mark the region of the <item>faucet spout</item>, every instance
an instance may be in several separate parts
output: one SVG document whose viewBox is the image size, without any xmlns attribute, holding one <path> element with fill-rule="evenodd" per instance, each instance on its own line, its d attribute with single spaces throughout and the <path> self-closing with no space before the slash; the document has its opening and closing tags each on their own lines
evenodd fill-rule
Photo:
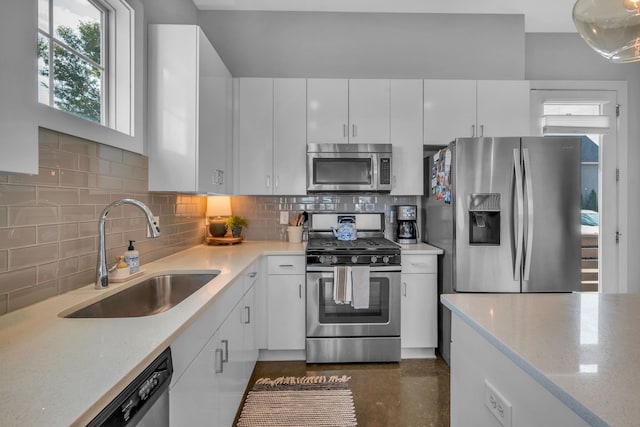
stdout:
<svg viewBox="0 0 640 427">
<path fill-rule="evenodd" d="M 105 224 L 106 218 L 109 212 L 113 207 L 125 204 L 130 204 L 136 206 L 142 210 L 145 215 L 150 233 L 153 238 L 160 237 L 160 231 L 153 219 L 153 215 L 150 209 L 144 203 L 135 199 L 125 198 L 114 201 L 105 207 L 99 219 L 99 244 L 95 288 L 98 289 L 106 289 L 108 286 L 108 268 L 106 262 Z"/>
</svg>

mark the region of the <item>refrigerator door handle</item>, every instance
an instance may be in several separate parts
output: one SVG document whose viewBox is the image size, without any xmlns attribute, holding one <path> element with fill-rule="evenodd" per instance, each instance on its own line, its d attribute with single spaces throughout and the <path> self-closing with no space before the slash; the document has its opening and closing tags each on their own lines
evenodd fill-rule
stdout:
<svg viewBox="0 0 640 427">
<path fill-rule="evenodd" d="M 516 193 L 517 212 L 513 219 L 514 223 L 513 231 L 515 231 L 515 236 L 516 250 L 513 268 L 513 281 L 520 281 L 521 275 L 521 270 L 523 254 L 524 226 L 524 212 L 523 176 L 520 158 L 520 149 L 515 149 L 513 149 L 514 173 Z"/>
<path fill-rule="evenodd" d="M 523 148 L 524 172 L 524 180 L 526 189 L 527 201 L 527 228 L 526 247 L 524 253 L 524 271 L 523 280 L 530 280 L 530 275 L 532 259 L 532 254 L 534 230 L 534 207 L 532 189 L 532 184 L 533 180 L 531 176 L 531 171 L 532 171 L 530 158 L 528 148 Z"/>
</svg>

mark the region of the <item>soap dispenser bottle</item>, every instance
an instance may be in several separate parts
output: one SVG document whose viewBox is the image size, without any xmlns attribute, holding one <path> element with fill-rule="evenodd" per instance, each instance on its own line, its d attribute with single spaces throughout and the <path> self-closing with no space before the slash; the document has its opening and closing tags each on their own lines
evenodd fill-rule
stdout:
<svg viewBox="0 0 640 427">
<path fill-rule="evenodd" d="M 134 248 L 133 244 L 135 241 L 129 239 L 129 245 L 126 252 L 124 254 L 124 260 L 128 265 L 130 269 L 131 274 L 137 273 L 139 270 L 139 252 Z"/>
</svg>

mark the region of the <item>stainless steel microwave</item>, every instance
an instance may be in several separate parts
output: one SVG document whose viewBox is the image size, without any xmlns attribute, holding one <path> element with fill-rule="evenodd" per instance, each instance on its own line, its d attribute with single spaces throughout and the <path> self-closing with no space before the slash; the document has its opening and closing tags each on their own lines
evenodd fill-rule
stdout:
<svg viewBox="0 0 640 427">
<path fill-rule="evenodd" d="M 392 185 L 392 146 L 388 144 L 321 144 L 309 143 L 307 147 L 307 192 L 390 192 Z"/>
</svg>

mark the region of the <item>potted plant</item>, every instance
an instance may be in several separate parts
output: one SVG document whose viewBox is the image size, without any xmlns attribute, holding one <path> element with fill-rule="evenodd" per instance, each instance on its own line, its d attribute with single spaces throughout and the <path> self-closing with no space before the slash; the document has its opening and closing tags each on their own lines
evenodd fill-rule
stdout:
<svg viewBox="0 0 640 427">
<path fill-rule="evenodd" d="M 232 215 L 227 218 L 226 223 L 227 227 L 231 232 L 233 237 L 240 237 L 243 227 L 248 227 L 248 220 L 240 216 Z"/>
</svg>

